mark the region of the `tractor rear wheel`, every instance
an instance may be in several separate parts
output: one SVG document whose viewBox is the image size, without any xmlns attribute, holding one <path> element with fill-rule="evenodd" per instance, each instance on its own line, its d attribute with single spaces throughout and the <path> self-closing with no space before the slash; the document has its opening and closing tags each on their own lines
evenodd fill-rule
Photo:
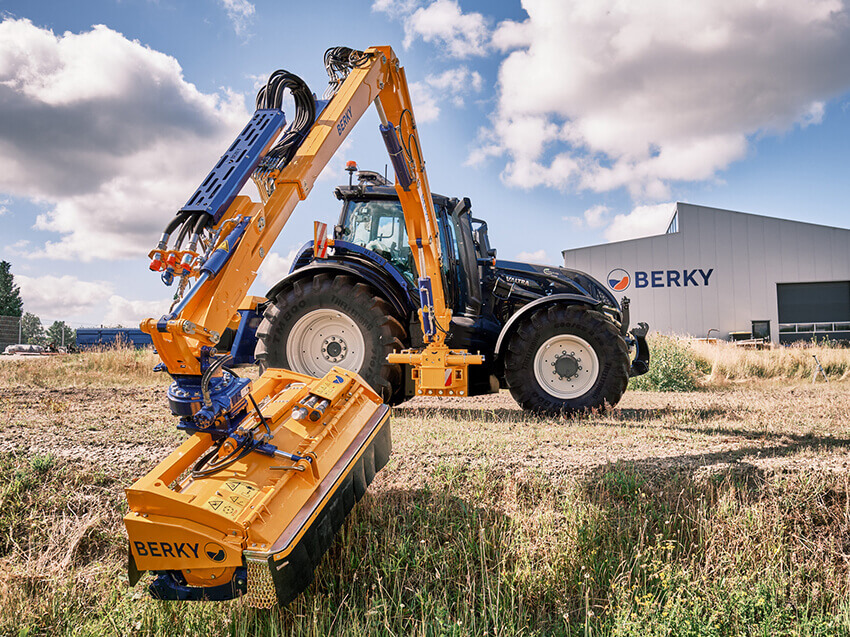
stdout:
<svg viewBox="0 0 850 637">
<path fill-rule="evenodd" d="M 514 398 L 524 409 L 545 413 L 575 414 L 614 405 L 620 400 L 628 384 L 629 372 L 628 348 L 617 326 L 602 313 L 582 306 L 553 305 L 536 311 L 520 322 L 509 342 L 505 357 L 505 378 Z"/>
<path fill-rule="evenodd" d="M 356 372 L 388 403 L 393 404 L 404 399 L 402 371 L 400 365 L 389 364 L 386 360 L 388 354 L 402 349 L 407 334 L 388 303 L 371 287 L 349 276 L 333 276 L 320 272 L 310 278 L 295 281 L 272 300 L 257 331 L 258 340 L 255 355 L 262 371 L 268 368 L 283 368 L 317 377 L 324 376 L 332 367 L 337 366 Z"/>
</svg>

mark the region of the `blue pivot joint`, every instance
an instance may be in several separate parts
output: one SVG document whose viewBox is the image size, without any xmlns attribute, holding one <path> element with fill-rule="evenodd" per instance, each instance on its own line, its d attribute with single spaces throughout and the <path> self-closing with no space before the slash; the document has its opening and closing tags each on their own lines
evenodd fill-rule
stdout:
<svg viewBox="0 0 850 637">
<path fill-rule="evenodd" d="M 215 438 L 226 437 L 247 413 L 247 401 L 245 397 L 250 390 L 251 380 L 247 378 L 239 378 L 226 371 L 221 376 L 210 379 L 209 385 L 211 404 L 210 408 L 204 405 L 200 376 L 175 376 L 174 381 L 169 387 L 167 395 L 172 414 L 180 417 L 179 429 L 190 432 L 207 431 Z"/>
<path fill-rule="evenodd" d="M 255 167 L 286 124 L 284 112 L 278 109 L 260 109 L 255 112 L 252 118 L 185 205 L 181 208 L 180 212 L 205 213 L 213 216 L 216 224 L 247 181 Z"/>
</svg>

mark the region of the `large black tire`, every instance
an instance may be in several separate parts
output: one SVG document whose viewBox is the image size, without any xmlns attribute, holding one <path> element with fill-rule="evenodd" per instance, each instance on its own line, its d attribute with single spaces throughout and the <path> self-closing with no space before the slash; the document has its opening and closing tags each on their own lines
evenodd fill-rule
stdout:
<svg viewBox="0 0 850 637">
<path fill-rule="evenodd" d="M 595 410 L 602 410 L 617 403 L 627 387 L 629 376 L 629 359 L 628 348 L 617 326 L 603 314 L 582 306 L 569 306 L 556 304 L 536 311 L 521 321 L 510 339 L 505 356 L 505 378 L 514 398 L 524 409 L 547 414 L 575 414 Z M 544 387 L 541 379 L 552 385 Z"/>
<path fill-rule="evenodd" d="M 317 310 L 334 310 L 358 327 L 363 343 L 362 361 L 358 369 L 351 369 L 352 365 L 346 364 L 348 347 L 341 353 L 337 344 L 333 353 L 344 358 L 339 362 L 326 358 L 322 366 L 337 364 L 357 373 L 390 405 L 404 400 L 402 370 L 400 365 L 389 364 L 386 360 L 388 354 L 402 349 L 407 337 L 403 324 L 395 315 L 390 305 L 371 287 L 349 276 L 320 273 L 310 278 L 295 281 L 292 286 L 286 288 L 269 304 L 257 332 L 258 340 L 255 355 L 261 369 L 281 368 L 317 376 L 316 368 L 307 369 L 301 349 L 295 354 L 302 358 L 289 361 L 287 354 L 287 343 L 293 328 L 303 318 Z M 309 355 L 326 355 L 319 340 L 313 339 L 312 346 L 321 349 Z M 304 335 L 303 341 L 308 347 L 308 338 Z M 332 330 L 328 329 L 329 338 L 333 338 Z"/>
</svg>

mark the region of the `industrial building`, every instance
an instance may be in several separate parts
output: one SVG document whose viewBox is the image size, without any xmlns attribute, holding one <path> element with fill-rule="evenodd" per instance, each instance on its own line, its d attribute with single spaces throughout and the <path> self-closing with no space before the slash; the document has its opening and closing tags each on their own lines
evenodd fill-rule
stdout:
<svg viewBox="0 0 850 637">
<path fill-rule="evenodd" d="M 850 340 L 850 230 L 677 202 L 665 234 L 562 251 L 565 267 L 583 270 L 606 282 L 616 295 L 630 297 L 632 321 L 647 321 L 654 332 L 729 339 L 768 338 L 775 343 L 820 339 Z"/>
</svg>

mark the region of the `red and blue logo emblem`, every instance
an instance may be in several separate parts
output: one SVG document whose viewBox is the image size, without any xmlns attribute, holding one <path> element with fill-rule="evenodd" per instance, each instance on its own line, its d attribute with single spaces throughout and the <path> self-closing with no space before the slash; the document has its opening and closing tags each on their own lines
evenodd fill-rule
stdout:
<svg viewBox="0 0 850 637">
<path fill-rule="evenodd" d="M 629 273 L 622 269 L 618 268 L 613 270 L 608 274 L 607 281 L 609 286 L 615 291 L 624 291 L 629 287 L 631 280 Z"/>
</svg>

